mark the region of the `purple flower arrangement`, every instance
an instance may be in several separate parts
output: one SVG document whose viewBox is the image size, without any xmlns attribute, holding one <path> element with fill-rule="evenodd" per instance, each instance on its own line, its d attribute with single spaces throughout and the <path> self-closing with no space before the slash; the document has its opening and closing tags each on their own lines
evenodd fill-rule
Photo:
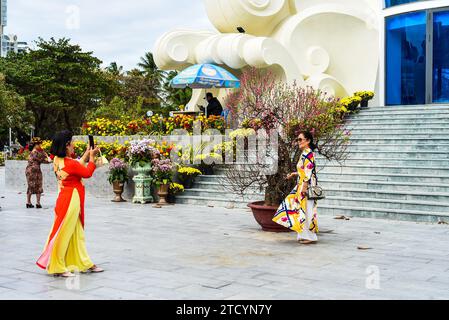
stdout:
<svg viewBox="0 0 449 320">
<path fill-rule="evenodd" d="M 154 159 L 152 162 L 153 167 L 152 167 L 154 178 L 155 176 L 155 182 L 158 184 L 169 184 L 172 180 L 174 166 L 171 160 L 169 159 L 162 160 L 158 159 Z"/>
<path fill-rule="evenodd" d="M 130 160 L 131 165 L 140 164 L 138 165 L 144 166 L 149 163 L 151 163 L 152 159 L 158 155 L 159 151 L 152 146 L 156 143 L 154 140 L 146 139 L 141 140 L 131 141 L 128 151 L 128 155 Z"/>
<path fill-rule="evenodd" d="M 128 176 L 128 168 L 127 164 L 123 161 L 117 158 L 115 158 L 110 161 L 109 168 L 109 177 L 108 179 L 111 184 L 115 182 L 120 182 L 122 183 L 127 181 L 129 177 Z"/>
</svg>

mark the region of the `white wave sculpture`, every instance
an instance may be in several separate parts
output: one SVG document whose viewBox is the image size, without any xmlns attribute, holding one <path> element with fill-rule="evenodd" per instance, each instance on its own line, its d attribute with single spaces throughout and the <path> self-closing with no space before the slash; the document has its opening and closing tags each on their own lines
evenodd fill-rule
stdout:
<svg viewBox="0 0 449 320">
<path fill-rule="evenodd" d="M 162 35 L 157 42 L 154 50 L 155 62 L 162 70 L 181 70 L 193 64 L 206 63 L 221 65 L 238 76 L 247 66 L 270 70 L 281 79 L 288 82 L 294 81 L 303 86 L 309 85 L 335 96 L 341 97 L 360 90 L 375 90 L 379 60 L 379 17 L 377 9 L 377 0 L 203 0 L 210 21 L 219 32 L 186 30 L 177 29 Z M 204 105 L 204 90 L 196 89 L 187 107 L 188 110 L 197 110 L 197 105 Z M 229 90 L 210 90 L 223 101 Z M 243 28 L 245 33 L 238 33 L 237 27 Z"/>
</svg>

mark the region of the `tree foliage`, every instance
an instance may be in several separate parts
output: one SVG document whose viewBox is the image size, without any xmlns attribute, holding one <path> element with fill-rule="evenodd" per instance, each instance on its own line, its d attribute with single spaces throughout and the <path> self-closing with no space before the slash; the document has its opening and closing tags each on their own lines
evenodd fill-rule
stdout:
<svg viewBox="0 0 449 320">
<path fill-rule="evenodd" d="M 19 94 L 24 97 L 26 104 L 26 109 L 34 113 L 36 134 L 46 138 L 51 137 L 55 131 L 66 129 L 71 130 L 76 133 L 81 126 L 88 110 L 96 108 L 107 92 L 111 90 L 113 85 L 100 68 L 101 61 L 93 56 L 91 52 L 83 52 L 79 46 L 71 44 L 69 39 L 56 40 L 52 38 L 47 42 L 40 37 L 36 44 L 37 49 L 24 53 L 10 55 L 0 62 L 0 71 L 5 74 L 7 83 L 11 84 Z"/>
<path fill-rule="evenodd" d="M 9 86 L 5 82 L 5 78 L 3 74 L 0 74 L 0 115 L 1 113 L 0 122 L 0 142 L 2 146 L 8 143 L 9 128 L 12 128 L 16 131 L 24 132 L 30 130 L 31 126 L 34 121 L 33 114 L 25 108 L 25 99 L 18 94 Z"/>
</svg>

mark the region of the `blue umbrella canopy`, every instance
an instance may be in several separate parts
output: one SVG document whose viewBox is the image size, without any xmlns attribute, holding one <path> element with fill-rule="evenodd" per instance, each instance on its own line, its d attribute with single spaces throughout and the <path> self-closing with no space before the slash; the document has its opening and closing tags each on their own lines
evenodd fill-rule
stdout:
<svg viewBox="0 0 449 320">
<path fill-rule="evenodd" d="M 189 87 L 194 89 L 209 88 L 240 88 L 240 80 L 223 68 L 212 64 L 198 64 L 190 67 L 179 73 L 171 82 L 171 86 L 174 88 L 182 88 Z"/>
</svg>

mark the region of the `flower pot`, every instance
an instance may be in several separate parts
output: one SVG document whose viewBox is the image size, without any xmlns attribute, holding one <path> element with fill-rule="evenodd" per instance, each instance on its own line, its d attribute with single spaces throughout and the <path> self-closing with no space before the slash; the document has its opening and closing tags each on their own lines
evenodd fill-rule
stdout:
<svg viewBox="0 0 449 320">
<path fill-rule="evenodd" d="M 149 174 L 152 168 L 150 163 L 146 163 L 143 167 L 139 164 L 133 166 L 133 170 L 138 174 L 132 179 L 135 183 L 135 191 L 133 201 L 133 203 L 139 203 L 144 204 L 153 202 L 154 200 L 152 196 L 152 192 L 151 188 L 153 179 Z"/>
<path fill-rule="evenodd" d="M 113 202 L 125 202 L 127 201 L 122 198 L 123 191 L 124 193 L 124 182 L 117 181 L 113 182 L 113 191 L 115 194 L 115 199 L 111 201 Z"/>
<path fill-rule="evenodd" d="M 292 232 L 291 230 L 284 227 L 276 223 L 272 220 L 276 213 L 279 207 L 268 206 L 264 206 L 264 201 L 258 201 L 260 202 L 251 203 L 247 205 L 252 209 L 252 211 L 255 219 L 262 228 L 263 231 L 281 233 L 288 232 Z"/>
<path fill-rule="evenodd" d="M 188 176 L 184 179 L 182 179 L 182 183 L 185 189 L 192 189 L 194 184 L 195 179 L 196 178 L 192 176 Z"/>
<path fill-rule="evenodd" d="M 169 193 L 169 190 L 170 184 L 164 184 L 160 185 L 157 192 L 159 197 L 159 201 L 156 205 L 161 206 L 169 204 L 167 200 L 167 197 Z"/>
<path fill-rule="evenodd" d="M 362 100 L 361 104 L 361 108 L 368 108 L 369 102 L 368 100 Z"/>
<path fill-rule="evenodd" d="M 202 165 L 201 167 L 200 165 L 200 170 L 203 174 L 204 175 L 214 175 L 214 173 L 213 166 L 209 165 Z"/>
<path fill-rule="evenodd" d="M 176 202 L 176 195 L 172 193 L 169 193 L 167 196 L 167 202 L 171 204 L 175 204 Z"/>
</svg>

